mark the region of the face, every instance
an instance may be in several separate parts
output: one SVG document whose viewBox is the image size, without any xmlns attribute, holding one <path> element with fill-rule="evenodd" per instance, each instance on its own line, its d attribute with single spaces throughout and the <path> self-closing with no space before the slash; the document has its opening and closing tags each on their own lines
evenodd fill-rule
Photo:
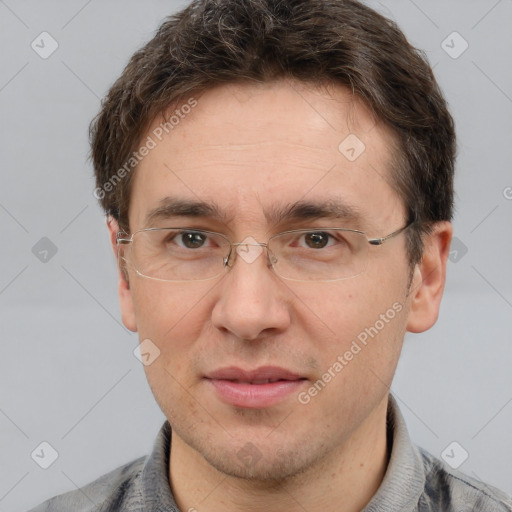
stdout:
<svg viewBox="0 0 512 512">
<path fill-rule="evenodd" d="M 210 281 L 166 282 L 141 277 L 128 265 L 129 285 L 121 278 L 120 293 L 124 324 L 158 347 L 160 354 L 145 370 L 154 396 L 173 428 L 173 438 L 226 474 L 256 478 L 285 478 L 328 458 L 361 432 L 371 433 L 376 423 L 376 411 L 382 412 L 411 312 L 405 239 L 403 233 L 380 246 L 370 246 L 366 271 L 355 278 L 326 282 L 284 280 L 272 270 L 265 250 L 253 262 L 238 255 L 230 269 Z M 212 89 L 200 96 L 194 109 L 150 151 L 137 167 L 132 190 L 129 218 L 131 233 L 143 228 L 179 226 L 220 232 L 236 243 L 249 237 L 265 243 L 271 235 L 291 229 L 337 227 L 365 230 L 369 238 L 382 237 L 402 227 L 406 221 L 404 205 L 389 184 L 392 135 L 376 121 L 362 103 L 341 87 L 324 89 L 283 81 L 264 85 L 233 84 Z M 332 202 L 351 207 L 357 214 L 352 218 L 311 217 L 281 218 L 269 215 L 300 201 L 320 205 Z M 199 211 L 148 220 L 148 213 L 172 199 L 215 204 L 220 215 Z M 281 383 L 256 383 L 277 375 Z M 161 123 L 157 119 L 144 138 Z"/>
</svg>

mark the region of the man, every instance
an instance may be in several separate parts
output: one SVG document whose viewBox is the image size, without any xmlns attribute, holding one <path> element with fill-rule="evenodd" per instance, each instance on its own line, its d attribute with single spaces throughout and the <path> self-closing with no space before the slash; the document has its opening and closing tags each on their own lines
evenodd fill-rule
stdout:
<svg viewBox="0 0 512 512">
<path fill-rule="evenodd" d="M 138 333 L 147 358 L 145 370 L 152 391 L 166 417 L 152 454 L 115 470 L 82 489 L 52 499 L 34 510 L 141 511 L 447 511 L 511 511 L 512 501 L 502 493 L 456 471 L 411 443 L 397 404 L 388 393 L 406 332 L 423 332 L 436 323 L 443 290 L 451 235 L 455 141 L 453 122 L 427 62 L 393 23 L 354 0 L 199 0 L 163 23 L 153 40 L 135 54 L 105 100 L 91 127 L 92 158 L 98 183 L 95 192 L 107 214 L 110 239 L 119 260 L 119 294 L 124 325 Z"/>
</svg>

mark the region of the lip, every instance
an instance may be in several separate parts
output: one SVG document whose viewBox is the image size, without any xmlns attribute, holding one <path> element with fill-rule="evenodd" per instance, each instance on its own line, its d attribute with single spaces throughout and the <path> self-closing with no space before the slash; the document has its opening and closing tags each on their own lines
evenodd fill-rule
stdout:
<svg viewBox="0 0 512 512">
<path fill-rule="evenodd" d="M 274 366 L 266 366 L 251 370 L 246 370 L 236 367 L 227 367 L 216 370 L 205 376 L 205 380 L 213 387 L 218 397 L 224 402 L 237 407 L 254 408 L 266 408 L 277 404 L 293 393 L 297 393 L 307 379 L 287 369 Z M 262 382 L 270 380 L 274 382 Z"/>
</svg>

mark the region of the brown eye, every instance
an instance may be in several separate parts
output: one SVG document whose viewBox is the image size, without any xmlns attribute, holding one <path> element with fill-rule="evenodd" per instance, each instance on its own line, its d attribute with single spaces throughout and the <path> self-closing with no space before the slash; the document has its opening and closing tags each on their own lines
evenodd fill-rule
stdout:
<svg viewBox="0 0 512 512">
<path fill-rule="evenodd" d="M 180 235 L 181 241 L 185 247 L 193 249 L 202 247 L 206 239 L 206 235 L 200 233 L 194 232 L 189 232 L 187 233 L 183 233 Z"/>
<path fill-rule="evenodd" d="M 204 233 L 196 231 L 171 231 L 162 242 L 170 249 L 172 245 L 175 245 L 182 249 L 199 249 L 207 246 L 209 236 Z"/>
<path fill-rule="evenodd" d="M 328 244 L 330 236 L 327 232 L 313 232 L 305 235 L 305 242 L 308 247 L 315 249 L 319 249 L 323 248 Z"/>
</svg>

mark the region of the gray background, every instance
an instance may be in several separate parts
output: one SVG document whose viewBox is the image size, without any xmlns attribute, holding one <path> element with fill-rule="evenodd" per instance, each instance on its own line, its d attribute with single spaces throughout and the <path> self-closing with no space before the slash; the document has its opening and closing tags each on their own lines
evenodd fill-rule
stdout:
<svg viewBox="0 0 512 512">
<path fill-rule="evenodd" d="M 0 362 L 0 512 L 23 511 L 51 496 L 84 485 L 105 472 L 148 452 L 164 419 L 146 383 L 142 366 L 133 354 L 138 338 L 122 326 L 117 301 L 115 263 L 108 244 L 103 216 L 93 196 L 92 170 L 88 160 L 87 128 L 110 84 L 117 78 L 132 52 L 151 36 L 163 18 L 186 3 L 173 1 L 100 1 L 0 0 L 0 125 L 1 163 L 0 214 L 2 249 L 0 253 L 0 319 L 2 343 Z M 415 441 L 438 456 L 454 440 L 470 454 L 459 469 L 512 493 L 512 348 L 511 337 L 512 301 L 512 172 L 512 66 L 512 2 L 508 0 L 443 1 L 397 0 L 370 4 L 397 21 L 414 45 L 426 51 L 456 118 L 459 140 L 454 251 L 449 262 L 447 287 L 438 324 L 426 334 L 408 336 L 393 387 Z M 43 440 L 49 442 L 59 453 L 57 460 L 45 471 L 30 456 Z M 30 46 L 42 31 L 48 31 L 60 46 L 49 58 L 43 59 Z M 57 247 L 56 255 L 42 253 L 45 236 Z M 444 39 L 455 30 L 470 44 L 462 55 L 453 58 L 464 46 L 459 36 Z M 464 453 L 456 446 L 455 459 Z"/>
</svg>

